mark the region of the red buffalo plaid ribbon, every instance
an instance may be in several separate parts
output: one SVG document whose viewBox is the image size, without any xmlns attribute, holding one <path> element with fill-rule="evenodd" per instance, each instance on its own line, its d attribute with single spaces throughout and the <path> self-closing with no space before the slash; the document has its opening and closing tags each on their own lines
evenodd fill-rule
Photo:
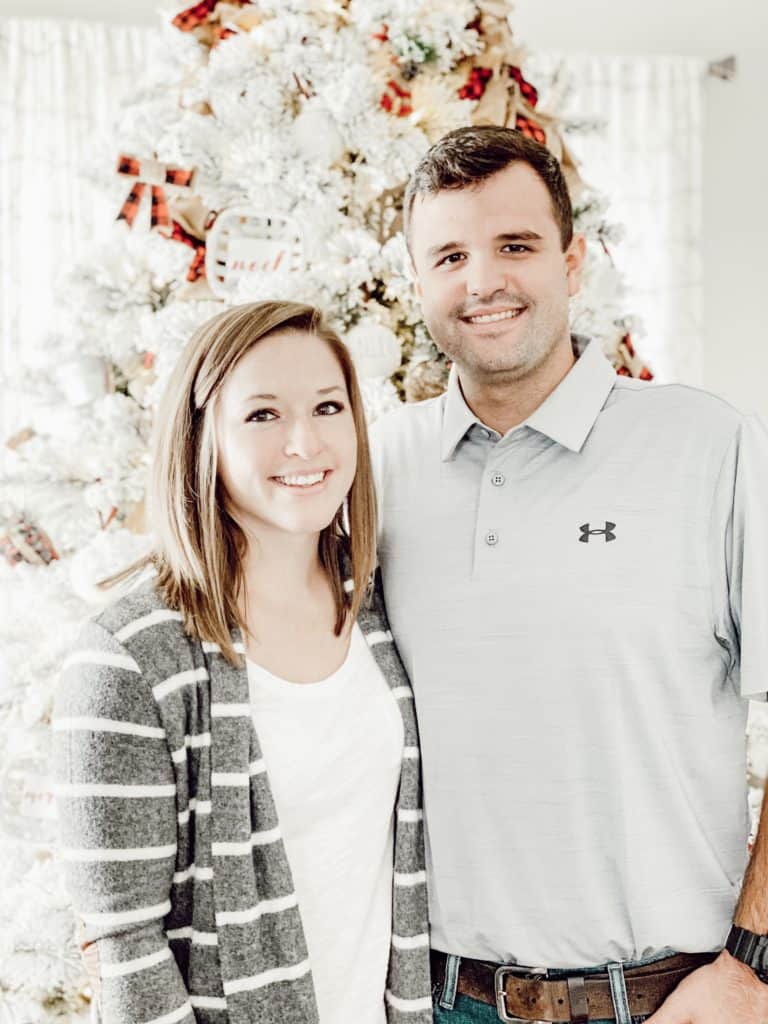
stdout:
<svg viewBox="0 0 768 1024">
<path fill-rule="evenodd" d="M 380 104 L 383 109 L 389 113 L 392 113 L 399 117 L 405 117 L 410 115 L 413 110 L 411 103 L 411 92 L 392 78 L 387 83 L 386 90 L 382 95 L 380 99 Z"/>
<path fill-rule="evenodd" d="M 219 0 L 200 0 L 202 1 L 183 11 L 176 15 L 172 21 L 172 25 L 181 31 L 189 32 L 198 26 L 205 23 L 210 15 L 218 4 Z"/>
<path fill-rule="evenodd" d="M 522 96 L 530 106 L 535 108 L 538 102 L 538 93 L 535 87 L 525 79 L 520 68 L 516 66 L 509 66 L 509 72 L 510 76 L 518 85 Z"/>
<path fill-rule="evenodd" d="M 150 222 L 151 228 L 170 228 L 171 224 L 164 184 L 179 188 L 191 187 L 195 171 L 163 165 L 155 160 L 142 160 L 122 154 L 118 158 L 117 173 L 136 178 L 116 220 L 125 220 L 130 228 L 133 224 L 140 208 L 148 185 L 151 193 L 151 207 Z"/>
<path fill-rule="evenodd" d="M 187 275 L 187 281 L 194 282 L 206 276 L 205 260 L 206 250 L 206 241 L 197 238 L 185 230 L 177 221 L 173 221 L 172 226 L 171 239 L 187 245 L 194 250 L 194 256 Z"/>
<path fill-rule="evenodd" d="M 535 121 L 520 114 L 516 114 L 516 119 L 515 128 L 527 137 L 537 142 L 542 145 L 546 145 L 547 136 L 545 130 Z"/>
<path fill-rule="evenodd" d="M 173 18 L 171 24 L 181 31 L 190 32 L 207 23 L 217 7 L 219 0 L 200 0 L 202 1 L 182 11 Z M 220 28 L 214 34 L 219 38 L 224 38 L 234 34 L 231 30 Z M 240 0 L 240 6 L 249 6 L 252 0 Z"/>
</svg>

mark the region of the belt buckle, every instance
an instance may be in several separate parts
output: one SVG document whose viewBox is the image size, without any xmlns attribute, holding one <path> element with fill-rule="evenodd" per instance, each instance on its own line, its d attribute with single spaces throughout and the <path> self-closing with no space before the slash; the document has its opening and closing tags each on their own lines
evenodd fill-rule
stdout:
<svg viewBox="0 0 768 1024">
<path fill-rule="evenodd" d="M 507 1013 L 506 1002 L 505 979 L 507 975 L 516 976 L 525 978 L 546 977 L 547 969 L 543 967 L 532 968 L 515 965 L 501 965 L 495 972 L 494 984 L 496 999 L 496 1008 L 499 1019 L 507 1024 L 553 1024 L 549 1021 L 532 1020 L 511 1016 Z"/>
</svg>

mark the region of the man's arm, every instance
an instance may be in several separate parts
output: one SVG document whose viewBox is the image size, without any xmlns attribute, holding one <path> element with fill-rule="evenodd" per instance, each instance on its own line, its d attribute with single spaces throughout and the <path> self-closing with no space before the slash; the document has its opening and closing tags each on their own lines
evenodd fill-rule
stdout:
<svg viewBox="0 0 768 1024">
<path fill-rule="evenodd" d="M 723 950 L 714 962 L 693 972 L 669 997 L 659 1011 L 648 1018 L 647 1024 L 768 1024 L 768 985 L 758 979 L 753 970 Z M 768 799 L 764 799 L 758 831 L 734 917 L 734 923 L 757 934 L 768 934 Z"/>
<path fill-rule="evenodd" d="M 715 631 L 732 655 L 731 680 L 743 697 L 764 695 L 768 682 L 768 630 L 764 627 L 768 598 L 768 435 L 763 424 L 755 417 L 745 417 L 722 463 L 713 503 L 709 554 L 713 568 L 713 605 L 718 611 Z M 646 1024 L 768 1024 L 768 984 L 762 983 L 751 968 L 723 951 L 713 963 L 690 974 Z M 768 800 L 764 798 L 759 827 L 734 917 L 735 924 L 759 935 L 768 934 Z"/>
</svg>

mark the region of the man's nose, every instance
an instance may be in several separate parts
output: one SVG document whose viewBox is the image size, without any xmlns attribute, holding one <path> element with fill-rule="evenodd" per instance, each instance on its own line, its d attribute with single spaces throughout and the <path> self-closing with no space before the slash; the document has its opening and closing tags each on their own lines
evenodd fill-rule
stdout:
<svg viewBox="0 0 768 1024">
<path fill-rule="evenodd" d="M 487 300 L 497 292 L 507 290 L 507 269 L 498 259 L 491 257 L 476 257 L 469 263 L 466 283 L 468 294 L 477 298 Z"/>
<path fill-rule="evenodd" d="M 299 457 L 306 460 L 311 460 L 323 449 L 316 422 L 306 417 L 297 417 L 290 424 L 284 448 L 284 454 Z"/>
</svg>

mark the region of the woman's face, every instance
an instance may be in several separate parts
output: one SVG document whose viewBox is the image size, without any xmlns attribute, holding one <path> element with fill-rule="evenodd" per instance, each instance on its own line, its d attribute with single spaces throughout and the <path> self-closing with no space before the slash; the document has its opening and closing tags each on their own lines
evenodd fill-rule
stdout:
<svg viewBox="0 0 768 1024">
<path fill-rule="evenodd" d="M 239 361 L 222 384 L 214 411 L 219 463 L 219 478 L 228 496 L 231 513 L 247 533 L 259 537 L 271 531 L 305 534 L 318 533 L 331 522 L 354 481 L 357 453 L 357 436 L 342 368 L 328 344 L 316 336 L 303 330 L 285 329 L 259 340 Z"/>
</svg>

